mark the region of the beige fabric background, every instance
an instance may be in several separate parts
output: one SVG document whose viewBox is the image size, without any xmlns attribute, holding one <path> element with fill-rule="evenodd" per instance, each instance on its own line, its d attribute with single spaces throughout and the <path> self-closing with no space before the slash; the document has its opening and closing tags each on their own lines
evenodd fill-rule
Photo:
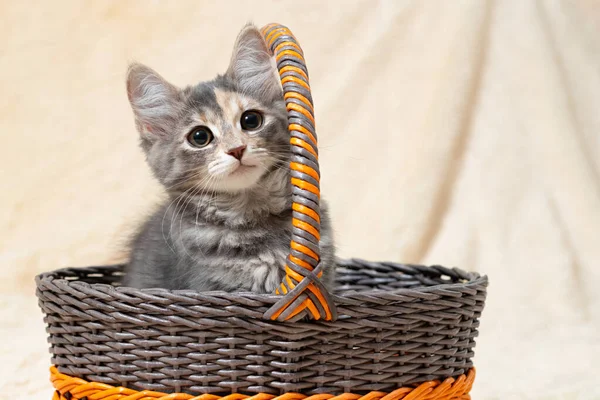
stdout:
<svg viewBox="0 0 600 400">
<path fill-rule="evenodd" d="M 331 204 L 340 254 L 371 259 L 455 265 L 489 274 L 491 284 L 475 361 L 479 371 L 473 399 L 600 399 L 598 381 L 600 350 L 600 10 L 598 1 L 507 0 L 435 1 L 235 1 L 62 1 L 30 2 L 0 1 L 0 286 L 0 398 L 49 399 L 48 356 L 43 323 L 34 296 L 33 275 L 59 267 L 106 263 L 119 259 L 121 239 L 161 195 L 139 152 L 123 81 L 128 61 L 146 62 L 180 86 L 212 77 L 225 69 L 236 33 L 250 19 L 261 25 L 275 20 L 288 25 L 300 40 L 308 58 L 320 136 L 324 192 Z"/>
</svg>

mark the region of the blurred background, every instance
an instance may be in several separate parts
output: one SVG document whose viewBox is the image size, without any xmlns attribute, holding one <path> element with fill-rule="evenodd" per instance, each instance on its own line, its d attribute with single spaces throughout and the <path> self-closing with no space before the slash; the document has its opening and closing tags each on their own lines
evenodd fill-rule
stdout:
<svg viewBox="0 0 600 400">
<path fill-rule="evenodd" d="M 453 266 L 488 274 L 491 284 L 474 359 L 478 370 L 473 399 L 600 399 L 597 377 L 600 352 L 600 8 L 598 1 L 509 0 L 433 1 L 304 1 L 300 3 L 273 1 L 70 1 L 24 2 L 3 0 L 0 5 L 0 354 L 5 373 L 0 374 L 0 392 L 8 398 L 50 399 L 49 360 L 42 317 L 36 303 L 33 278 L 37 273 L 62 267 L 112 263 L 123 259 L 123 239 L 162 196 L 144 161 L 124 88 L 124 76 L 129 61 L 143 61 L 180 86 L 212 78 L 226 69 L 236 34 L 248 20 L 261 26 L 274 21 L 289 26 L 301 42 L 307 59 L 317 114 L 323 191 L 331 206 L 340 256 Z"/>
</svg>

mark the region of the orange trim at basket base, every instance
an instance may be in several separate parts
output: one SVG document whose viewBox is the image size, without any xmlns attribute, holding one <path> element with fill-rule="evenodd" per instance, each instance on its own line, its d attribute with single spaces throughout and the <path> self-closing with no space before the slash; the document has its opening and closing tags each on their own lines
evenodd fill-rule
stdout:
<svg viewBox="0 0 600 400">
<path fill-rule="evenodd" d="M 388 393 L 384 392 L 373 391 L 363 395 L 348 393 L 338 395 L 328 394 L 306 395 L 292 392 L 281 395 L 262 393 L 253 395 L 233 394 L 222 396 L 207 394 L 196 396 L 183 393 L 170 394 L 152 391 L 139 391 L 122 387 L 118 387 L 96 382 L 90 382 L 61 373 L 53 365 L 50 369 L 51 375 L 51 381 L 55 389 L 52 400 L 190 400 L 471 400 L 469 393 L 472 387 L 476 374 L 474 368 L 457 378 L 448 378 L 443 381 L 430 381 L 423 383 L 416 387 L 403 387 Z"/>
</svg>

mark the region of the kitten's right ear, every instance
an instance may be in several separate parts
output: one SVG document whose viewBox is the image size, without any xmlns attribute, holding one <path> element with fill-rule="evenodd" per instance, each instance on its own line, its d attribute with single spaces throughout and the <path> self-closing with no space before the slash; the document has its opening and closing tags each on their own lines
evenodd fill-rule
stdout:
<svg viewBox="0 0 600 400">
<path fill-rule="evenodd" d="M 181 92 L 178 88 L 168 82 L 156 72 L 150 68 L 141 64 L 134 63 L 130 65 L 127 75 L 127 91 L 128 97 L 135 115 L 136 125 L 143 138 L 149 138 L 153 136 L 160 136 L 169 134 L 172 130 L 176 122 L 178 113 L 180 106 Z"/>
<path fill-rule="evenodd" d="M 229 67 L 226 74 L 234 79 L 238 83 L 240 91 L 270 98 L 281 98 L 282 94 L 282 89 L 274 59 L 271 54 L 258 28 L 252 24 L 247 24 L 242 30 L 237 37 Z"/>
</svg>

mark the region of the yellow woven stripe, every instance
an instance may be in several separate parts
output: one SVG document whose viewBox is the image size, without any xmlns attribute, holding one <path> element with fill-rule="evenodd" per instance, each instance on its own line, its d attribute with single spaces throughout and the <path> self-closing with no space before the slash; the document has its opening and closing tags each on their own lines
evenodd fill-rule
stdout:
<svg viewBox="0 0 600 400">
<path fill-rule="evenodd" d="M 310 90 L 310 88 L 309 84 L 304 81 L 293 76 L 286 76 L 282 78 L 281 79 L 281 83 L 283 84 L 287 82 L 291 82 L 296 83 L 302 86 L 308 90 Z"/>
<path fill-rule="evenodd" d="M 53 400 L 79 400 L 84 397 L 95 400 L 470 400 L 469 394 L 476 376 L 475 368 L 470 369 L 466 375 L 462 375 L 457 378 L 446 378 L 443 382 L 437 381 L 430 381 L 423 383 L 416 387 L 402 387 L 389 393 L 377 391 L 373 391 L 363 395 L 348 393 L 336 395 L 326 393 L 308 396 L 303 394 L 292 392 L 277 396 L 272 394 L 262 393 L 253 395 L 233 394 L 222 396 L 207 394 L 196 396 L 183 393 L 170 394 L 152 391 L 138 391 L 122 387 L 116 387 L 96 382 L 88 382 L 84 380 L 60 373 L 53 365 L 50 369 L 52 383 L 56 391 L 53 396 Z"/>
<path fill-rule="evenodd" d="M 280 25 L 276 23 L 271 23 L 266 25 L 262 28 L 261 29 L 261 34 L 264 36 L 267 31 L 273 27 Z"/>
<path fill-rule="evenodd" d="M 271 31 L 265 40 L 270 48 L 274 42 L 281 36 L 285 34 L 295 38 L 292 33 L 288 29 L 284 27 L 280 27 Z M 291 42 L 287 41 L 283 43 L 289 43 Z"/>
<path fill-rule="evenodd" d="M 290 124 L 289 129 L 290 132 L 295 131 L 301 132 L 305 134 L 312 143 L 316 146 L 317 144 L 317 138 L 312 134 L 313 133 L 301 125 L 295 124 Z"/>
<path fill-rule="evenodd" d="M 303 52 L 301 48 L 295 43 L 291 41 L 286 41 L 281 43 L 275 47 L 274 52 L 276 54 L 284 47 L 293 47 L 298 50 L 297 51 L 298 53 L 303 54 Z"/>
<path fill-rule="evenodd" d="M 289 131 L 298 131 L 308 136 L 311 141 L 315 146 L 317 145 L 317 141 L 314 135 L 308 130 L 302 126 L 298 124 L 290 124 L 289 127 Z"/>
<path fill-rule="evenodd" d="M 316 157 L 314 158 L 318 158 L 318 155 L 311 145 L 309 144 L 305 141 L 299 138 L 293 137 L 289 140 L 291 144 L 294 145 L 301 147 L 308 151 Z"/>
<path fill-rule="evenodd" d="M 272 44 L 276 39 L 287 31 L 289 31 L 284 27 L 278 27 L 278 28 L 271 30 L 267 36 L 266 35 L 265 40 L 269 45 L 270 48 Z"/>
<path fill-rule="evenodd" d="M 303 63 L 304 63 L 304 59 L 303 55 L 296 51 L 287 49 L 276 53 L 276 60 L 278 61 L 283 57 L 287 55 L 297 58 Z M 290 42 L 286 42 L 282 43 L 287 45 L 288 44 L 292 42 Z"/>
<path fill-rule="evenodd" d="M 288 111 L 293 110 L 300 112 L 302 114 L 310 120 L 313 124 L 314 125 L 316 125 L 315 121 L 313 117 L 307 109 L 295 103 L 288 103 L 287 105 L 286 103 L 286 108 Z"/>
<path fill-rule="evenodd" d="M 305 78 L 308 82 L 308 77 L 305 72 L 301 69 L 293 66 L 285 66 L 280 69 L 279 70 L 280 75 L 281 75 L 286 72 L 295 72 L 299 74 Z M 289 92 L 285 94 L 298 94 L 294 92 L 293 92 Z M 284 44 L 277 46 L 276 50 L 281 46 L 285 44 L 284 42 Z M 307 101 L 304 102 L 309 103 L 303 95 L 302 97 Z M 284 94 L 284 98 L 286 98 L 285 96 Z M 288 43 L 291 44 L 293 43 Z"/>
<path fill-rule="evenodd" d="M 284 94 L 284 99 L 288 99 L 293 98 L 300 100 L 304 105 L 314 113 L 314 110 L 308 99 L 299 93 L 295 92 L 288 92 Z"/>
</svg>

